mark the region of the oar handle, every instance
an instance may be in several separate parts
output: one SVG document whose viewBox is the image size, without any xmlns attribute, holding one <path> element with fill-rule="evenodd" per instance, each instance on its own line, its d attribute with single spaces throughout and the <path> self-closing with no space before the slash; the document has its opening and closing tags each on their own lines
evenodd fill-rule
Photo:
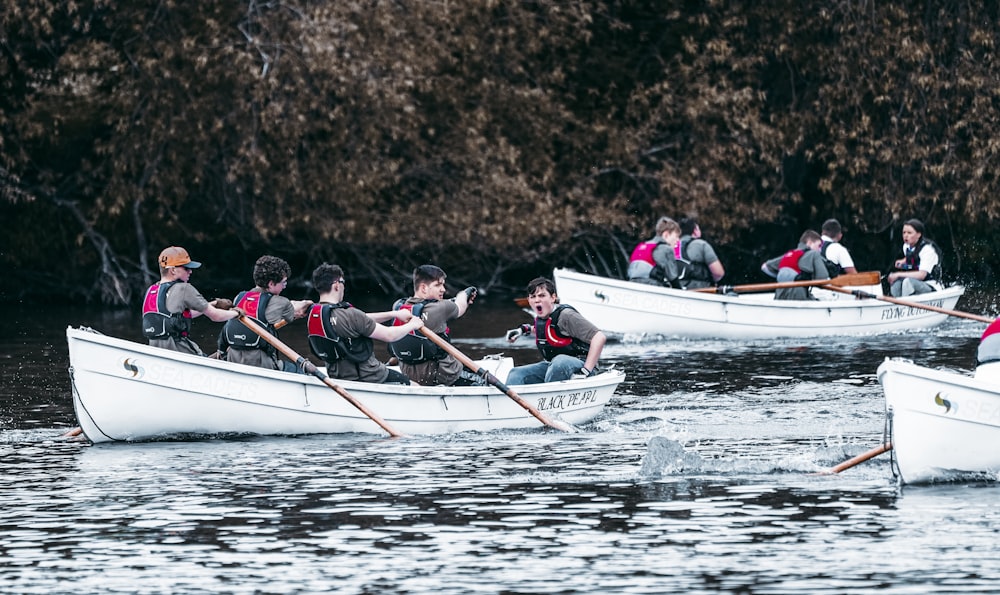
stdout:
<svg viewBox="0 0 1000 595">
<path fill-rule="evenodd" d="M 560 420 L 555 420 L 545 415 L 529 403 L 513 390 L 498 379 L 492 374 L 482 368 L 477 366 L 474 361 L 469 358 L 449 342 L 424 326 L 418 331 L 455 358 L 470 370 L 481 376 L 490 384 L 505 394 L 541 422 L 546 425 L 562 431 L 571 433 L 577 431 L 573 426 Z"/>
<path fill-rule="evenodd" d="M 307 359 L 301 356 L 296 352 L 244 314 L 240 314 L 238 320 L 257 334 L 266 342 L 273 346 L 288 359 L 294 361 L 306 372 L 316 377 L 336 392 L 361 412 L 372 420 L 393 437 L 403 437 L 404 435 L 394 429 L 383 419 L 359 401 L 345 389 L 337 384 Z"/>
</svg>

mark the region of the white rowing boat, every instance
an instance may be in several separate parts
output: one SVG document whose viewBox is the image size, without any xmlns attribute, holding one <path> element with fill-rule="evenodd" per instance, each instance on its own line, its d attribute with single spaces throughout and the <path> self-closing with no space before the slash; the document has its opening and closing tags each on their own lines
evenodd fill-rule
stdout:
<svg viewBox="0 0 1000 595">
<path fill-rule="evenodd" d="M 885 403 L 896 467 L 903 482 L 912 483 L 966 479 L 997 479 L 1000 468 L 1000 362 L 981 365 L 974 375 L 927 368 L 902 359 L 887 359 L 878 367 L 877 374 L 885 395 Z"/>
<path fill-rule="evenodd" d="M 741 340 L 875 334 L 906 331 L 931 327 L 941 324 L 949 315 L 911 306 L 905 306 L 873 299 L 830 299 L 801 301 L 775 300 L 773 293 L 752 293 L 725 295 L 680 290 L 585 274 L 566 269 L 555 269 L 553 275 L 560 301 L 572 306 L 605 333 L 624 338 L 675 337 L 691 339 L 737 339 Z M 906 302 L 951 310 L 965 291 L 963 286 L 953 286 L 943 290 L 906 297 Z"/>
<path fill-rule="evenodd" d="M 315 376 L 274 371 L 166 350 L 107 336 L 90 329 L 79 329 L 67 328 L 74 407 L 82 431 L 91 442 L 128 441 L 240 433 L 267 435 L 290 435 L 324 433 L 383 433 L 379 426 Z M 400 432 L 414 435 L 543 427 L 538 420 L 495 387 L 406 386 L 334 381 Z M 584 424 L 599 415 L 626 374 L 611 369 L 593 377 L 544 384 L 517 386 L 517 394 L 548 416 L 573 424 Z M 478 362 L 503 382 L 513 364 L 511 358 L 495 358 Z"/>
</svg>

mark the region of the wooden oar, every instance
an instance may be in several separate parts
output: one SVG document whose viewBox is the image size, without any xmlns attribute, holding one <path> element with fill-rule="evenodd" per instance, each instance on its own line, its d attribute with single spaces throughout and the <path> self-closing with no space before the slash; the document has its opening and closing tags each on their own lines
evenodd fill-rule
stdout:
<svg viewBox="0 0 1000 595">
<path fill-rule="evenodd" d="M 339 394 L 343 398 L 372 420 L 393 437 L 403 437 L 404 435 L 396 431 L 383 419 L 360 402 L 345 389 L 337 384 L 307 359 L 303 357 L 253 321 L 243 313 L 237 318 L 245 325 L 289 359 L 293 361 L 306 372 L 316 377 Z"/>
<path fill-rule="evenodd" d="M 780 289 L 829 285 L 840 286 L 868 286 L 880 283 L 880 274 L 876 271 L 865 272 L 840 275 L 831 279 L 809 280 L 774 283 L 748 284 L 744 285 L 711 287 L 688 290 L 694 292 L 723 294 L 731 292 L 742 293 L 774 291 Z"/>
<path fill-rule="evenodd" d="M 823 285 L 822 288 L 842 293 L 854 295 L 860 298 L 874 299 L 904 306 L 932 311 L 957 317 L 965 318 L 989 324 L 995 321 L 994 319 L 974 314 L 961 311 L 947 309 L 927 304 L 923 304 L 882 295 L 876 295 L 860 290 L 852 290 L 830 285 Z"/>
<path fill-rule="evenodd" d="M 836 474 L 859 464 L 886 452 L 892 449 L 892 442 L 886 442 L 878 447 L 854 457 L 831 468 L 820 474 Z"/>
<path fill-rule="evenodd" d="M 483 368 L 477 366 L 475 362 L 465 355 L 450 343 L 429 329 L 425 326 L 418 331 L 458 360 L 471 371 L 481 376 L 490 384 L 504 393 L 541 422 L 546 425 L 565 432 L 577 432 L 578 430 L 568 423 L 550 418 L 529 403 L 509 387 L 502 382 L 491 373 Z"/>
</svg>

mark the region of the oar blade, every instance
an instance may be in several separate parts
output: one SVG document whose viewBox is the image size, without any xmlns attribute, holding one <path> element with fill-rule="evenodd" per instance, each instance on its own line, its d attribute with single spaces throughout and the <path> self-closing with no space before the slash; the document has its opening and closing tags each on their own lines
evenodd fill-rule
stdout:
<svg viewBox="0 0 1000 595">
<path fill-rule="evenodd" d="M 866 286 L 877 285 L 881 283 L 881 277 L 878 271 L 868 271 L 870 272 L 848 273 L 840 275 L 829 280 L 830 284 L 841 287 L 850 286 Z"/>
</svg>

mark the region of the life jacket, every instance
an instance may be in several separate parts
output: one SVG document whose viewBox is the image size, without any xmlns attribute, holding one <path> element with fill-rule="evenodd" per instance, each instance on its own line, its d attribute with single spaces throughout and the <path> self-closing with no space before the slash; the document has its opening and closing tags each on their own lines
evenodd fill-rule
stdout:
<svg viewBox="0 0 1000 595">
<path fill-rule="evenodd" d="M 218 347 L 222 352 L 231 347 L 240 350 L 261 349 L 270 354 L 274 354 L 276 350 L 256 333 L 236 318 L 226 321 L 220 334 L 218 342 Z M 253 291 L 244 291 L 239 293 L 234 301 L 234 306 L 242 308 L 248 317 L 254 322 L 265 329 L 271 334 L 276 336 L 277 332 L 273 325 L 267 322 L 265 313 L 272 294 L 267 292 Z"/>
<path fill-rule="evenodd" d="M 187 337 L 191 328 L 191 313 L 186 308 L 183 312 L 171 313 L 166 310 L 166 299 L 169 289 L 178 281 L 152 284 L 148 289 L 144 300 L 142 318 L 142 333 L 148 339 L 164 339 L 168 337 Z"/>
<path fill-rule="evenodd" d="M 991 323 L 985 330 L 981 336 L 980 343 L 977 349 L 977 363 L 980 364 L 996 362 L 1000 362 L 1000 318 Z"/>
<path fill-rule="evenodd" d="M 801 274 L 802 272 L 799 266 L 799 261 L 806 251 L 799 249 L 795 249 L 787 252 L 782 256 L 779 262 L 779 268 L 792 268 L 797 274 Z"/>
<path fill-rule="evenodd" d="M 823 258 L 823 262 L 827 269 L 828 275 L 831 279 L 844 273 L 844 269 L 839 264 L 827 259 L 826 254 L 828 247 L 834 242 L 823 240 L 820 253 Z"/>
<path fill-rule="evenodd" d="M 564 304 L 556 307 L 549 316 L 543 320 L 539 317 L 535 317 L 535 329 L 536 345 L 545 360 L 550 361 L 557 355 L 563 354 L 575 357 L 585 357 L 589 350 L 590 344 L 562 333 L 559 328 L 558 323 L 561 313 L 567 309 L 577 311 L 571 306 Z"/>
<path fill-rule="evenodd" d="M 314 304 L 310 310 L 307 324 L 309 345 L 312 352 L 328 364 L 332 364 L 341 360 L 345 360 L 355 364 L 359 364 L 368 361 L 374 353 L 373 341 L 368 337 L 341 337 L 331 321 L 331 311 L 337 309 L 354 308 L 349 302 L 341 302 L 336 304 L 322 303 Z"/>
<path fill-rule="evenodd" d="M 674 256 L 678 266 L 679 275 L 675 281 L 682 287 L 686 287 L 690 281 L 701 281 L 713 283 L 714 279 L 708 266 L 704 263 L 691 261 L 688 255 L 688 247 L 691 241 L 690 237 L 686 242 L 682 239 L 677 242 L 674 247 Z"/>
<path fill-rule="evenodd" d="M 388 344 L 389 351 L 402 363 L 413 365 L 429 361 L 438 361 L 448 356 L 447 352 L 418 331 L 412 331 L 404 337 Z M 430 299 L 414 304 L 402 299 L 394 303 L 393 310 L 410 310 L 414 317 L 420 317 L 425 305 L 438 300 Z M 450 342 L 450 331 L 447 327 L 443 333 L 439 333 L 445 340 Z M 400 326 L 405 324 L 396 318 L 392 326 Z"/>
<path fill-rule="evenodd" d="M 936 252 L 938 256 L 938 262 L 928 274 L 924 281 L 929 281 L 933 280 L 940 281 L 942 277 L 941 265 L 942 253 L 939 247 L 934 242 L 923 237 L 921 237 L 916 246 L 910 249 L 904 249 L 904 256 L 903 254 L 904 266 L 901 270 L 919 270 L 920 260 L 919 254 L 926 245 L 930 245 Z"/>
<path fill-rule="evenodd" d="M 660 242 L 654 241 L 639 243 L 634 249 L 630 257 L 630 262 L 640 261 L 648 263 L 652 266 L 656 266 L 656 263 L 653 258 L 653 252 Z"/>
</svg>

